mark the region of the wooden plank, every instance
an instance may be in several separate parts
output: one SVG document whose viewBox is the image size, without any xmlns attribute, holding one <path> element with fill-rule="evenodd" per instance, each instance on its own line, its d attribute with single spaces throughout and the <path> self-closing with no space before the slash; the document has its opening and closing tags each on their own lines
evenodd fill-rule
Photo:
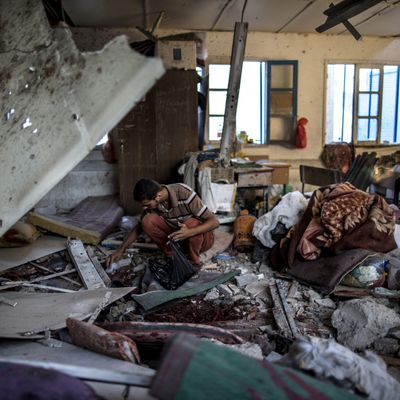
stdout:
<svg viewBox="0 0 400 400">
<path fill-rule="evenodd" d="M 300 337 L 300 333 L 298 328 L 295 323 L 293 311 L 286 301 L 286 297 L 282 286 L 282 282 L 278 280 L 276 280 L 276 287 L 277 287 L 281 303 L 284 310 L 285 316 L 287 320 L 292 334 L 294 338 Z"/>
<path fill-rule="evenodd" d="M 87 289 L 91 289 L 104 288 L 106 287 L 102 279 L 88 256 L 81 240 L 74 240 L 69 239 L 67 242 L 67 248 L 70 255 L 71 259 L 83 282 Z"/>
<path fill-rule="evenodd" d="M 31 283 L 22 281 L 10 282 L 12 281 L 4 283 L 0 288 L 0 292 L 1 291 L 16 287 L 21 286 L 29 287 L 53 291 L 64 293 L 74 293 L 77 291 L 66 289 L 64 289 L 56 287 Z"/>
<path fill-rule="evenodd" d="M 274 303 L 273 314 L 277 324 L 283 335 L 289 338 L 296 338 L 300 336 L 299 330 L 295 323 L 292 309 L 288 306 L 282 285 L 282 281 L 274 280 L 269 283 L 270 292 Z"/>
<path fill-rule="evenodd" d="M 80 237 L 85 243 L 94 244 L 98 244 L 101 240 L 101 234 L 98 232 L 85 229 L 70 225 L 34 212 L 28 213 L 27 222 L 28 222 L 36 226 L 38 226 L 50 231 L 66 237 Z"/>
<path fill-rule="evenodd" d="M 71 269 L 73 270 L 64 271 L 43 276 L 38 277 L 29 281 L 29 283 L 32 283 L 39 282 L 63 276 L 68 274 L 75 273 L 76 271 L 76 269 Z"/>
<path fill-rule="evenodd" d="M 73 284 L 78 286 L 82 286 L 82 284 L 70 278 L 64 276 L 60 276 L 60 278 Z M 47 272 L 52 272 L 50 269 L 36 263 L 31 261 L 29 264 L 33 265 L 35 267 L 43 270 Z M 71 263 L 66 266 L 66 270 L 68 267 L 68 265 L 72 267 Z"/>
<path fill-rule="evenodd" d="M 270 292 L 274 303 L 274 307 L 272 310 L 275 321 L 278 327 L 282 334 L 286 337 L 291 337 L 293 336 L 288 322 L 285 317 L 285 313 L 281 304 L 280 298 L 277 287 L 275 282 L 271 282 L 273 283 L 269 283 Z"/>
</svg>

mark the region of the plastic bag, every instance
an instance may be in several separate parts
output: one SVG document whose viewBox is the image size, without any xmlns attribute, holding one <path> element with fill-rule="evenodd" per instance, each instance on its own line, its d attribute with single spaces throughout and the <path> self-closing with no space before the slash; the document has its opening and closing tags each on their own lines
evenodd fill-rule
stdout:
<svg viewBox="0 0 400 400">
<path fill-rule="evenodd" d="M 185 282 L 198 270 L 186 257 L 179 243 L 171 240 L 170 245 L 172 252 L 172 258 L 165 264 L 162 263 L 156 260 L 149 260 L 149 269 L 156 280 L 167 290 L 174 290 L 181 286 Z"/>
<path fill-rule="evenodd" d="M 385 270 L 388 263 L 388 260 L 381 255 L 376 255 L 378 256 L 373 256 L 366 259 L 343 278 L 341 284 L 348 286 L 354 287 L 365 288 L 371 288 L 378 287 L 383 285 L 385 280 Z"/>
</svg>

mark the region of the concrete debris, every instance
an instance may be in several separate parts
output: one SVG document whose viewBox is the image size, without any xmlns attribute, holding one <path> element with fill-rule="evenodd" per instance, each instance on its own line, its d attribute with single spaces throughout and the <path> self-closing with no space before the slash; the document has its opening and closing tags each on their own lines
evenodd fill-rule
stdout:
<svg viewBox="0 0 400 400">
<path fill-rule="evenodd" d="M 12 310 L 19 310 L 23 297 L 8 294 L 11 290 L 34 294 L 46 294 L 51 289 L 73 291 L 72 295 L 81 296 L 89 291 L 84 289 L 83 283 L 86 279 L 91 284 L 91 274 L 102 269 L 102 279 L 108 278 L 108 285 L 129 288 L 132 292 L 111 301 L 105 301 L 105 307 L 99 307 L 110 289 L 104 288 L 87 313 L 96 325 L 121 324 L 112 328 L 116 332 L 126 335 L 139 343 L 139 355 L 145 364 L 157 361 L 146 360 L 142 353 L 143 342 L 148 346 L 161 346 L 174 331 L 194 332 L 200 325 L 203 336 L 234 343 L 240 341 L 245 342 L 232 347 L 256 359 L 276 359 L 287 353 L 291 344 L 297 337 L 308 336 L 329 339 L 335 338 L 350 349 L 370 349 L 379 354 L 396 374 L 400 367 L 398 356 L 400 347 L 400 307 L 395 296 L 370 297 L 357 300 L 346 299 L 338 304 L 336 293 L 326 297 L 283 274 L 273 271 L 266 263 L 250 262 L 249 255 L 242 253 L 231 253 L 227 250 L 204 265 L 198 275 L 175 291 L 168 291 L 157 285 L 147 267 L 151 257 L 162 262 L 166 258 L 155 249 L 136 243 L 134 248 L 128 249 L 116 267 L 104 272 L 105 258 L 111 252 L 103 246 L 81 245 L 81 254 L 85 249 L 89 257 L 83 262 L 76 258 L 74 267 L 67 251 L 63 250 L 0 272 L 0 294 L 9 302 L 17 302 L 16 307 L 0 302 L 0 311 L 12 317 Z M 22 330 L 38 338 L 41 330 L 51 335 L 48 325 L 55 326 L 47 315 L 42 315 L 45 324 Z M 64 316 L 81 318 L 73 306 L 72 316 L 69 311 L 73 305 L 70 301 L 61 311 Z M 106 333 L 98 343 L 99 351 L 106 350 L 110 343 Z M 78 268 L 90 261 L 94 264 L 87 271 L 89 276 L 78 273 Z M 123 238 L 123 231 L 114 231 L 104 243 Z M 354 295 L 356 291 L 352 288 L 347 294 Z M 17 332 L 10 337 L 21 337 Z M 367 294 L 374 294 L 370 288 Z M 32 282 L 41 282 L 39 286 Z M 218 329 L 211 332 L 209 328 Z"/>
<path fill-rule="evenodd" d="M 257 275 L 253 273 L 248 273 L 244 275 L 240 275 L 235 278 L 236 280 L 237 286 L 241 288 L 253 282 L 255 282 L 259 279 Z"/>
<path fill-rule="evenodd" d="M 328 298 L 323 298 L 325 299 L 314 299 L 315 303 L 322 307 L 333 309 L 336 309 L 336 304 L 332 299 Z"/>
<path fill-rule="evenodd" d="M 389 338 L 385 337 L 375 341 L 373 344 L 373 348 L 376 353 L 386 355 L 396 355 L 400 349 L 400 345 L 399 340 L 393 338 Z"/>
<path fill-rule="evenodd" d="M 268 281 L 266 280 L 263 280 L 259 281 L 253 282 L 247 285 L 246 285 L 244 289 L 246 293 L 252 297 L 255 297 L 263 300 L 266 301 L 270 300 L 270 297 L 267 291 L 268 285 Z"/>
<path fill-rule="evenodd" d="M 207 293 L 203 300 L 207 302 L 211 302 L 215 300 L 219 299 L 220 295 L 219 290 L 216 288 L 214 288 L 207 292 Z"/>
<path fill-rule="evenodd" d="M 0 235 L 4 234 L 10 227 L 30 209 L 95 147 L 97 142 L 119 122 L 126 114 L 147 92 L 164 72 L 162 61 L 153 57 L 144 57 L 133 51 L 130 47 L 126 36 L 116 37 L 100 51 L 85 53 L 78 51 L 69 29 L 64 27 L 55 29 L 50 27 L 43 4 L 40 0 L 16 0 L 12 2 L 0 2 L 0 35 L 2 39 L 0 46 L 1 103 L 4 110 L 9 110 L 9 120 L 4 119 L 0 124 L 0 168 L 2 172 L 2 190 L 0 194 Z M 62 131 L 64 140 L 59 139 Z M 11 107 L 16 110 L 11 114 Z"/>
<path fill-rule="evenodd" d="M 339 343 L 343 344 L 351 349 L 356 349 L 361 350 L 366 348 L 376 340 L 387 335 L 390 329 L 396 327 L 400 327 L 400 315 L 393 310 L 368 298 L 364 299 L 356 299 L 345 302 L 339 303 L 338 309 L 332 314 L 332 324 L 337 330 L 337 339 Z"/>
<path fill-rule="evenodd" d="M 219 292 L 222 296 L 231 297 L 233 294 L 232 290 L 225 284 L 220 284 L 222 285 L 218 285 L 218 288 Z"/>
</svg>

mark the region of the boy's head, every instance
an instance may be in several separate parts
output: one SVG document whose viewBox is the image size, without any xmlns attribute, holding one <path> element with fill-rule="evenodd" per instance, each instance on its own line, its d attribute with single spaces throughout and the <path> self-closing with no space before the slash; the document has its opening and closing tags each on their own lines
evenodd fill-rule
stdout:
<svg viewBox="0 0 400 400">
<path fill-rule="evenodd" d="M 157 182 L 151 179 L 141 178 L 136 184 L 133 191 L 134 199 L 140 203 L 144 209 L 156 208 L 159 202 L 157 198 L 157 194 L 162 190 L 161 185 Z"/>
</svg>

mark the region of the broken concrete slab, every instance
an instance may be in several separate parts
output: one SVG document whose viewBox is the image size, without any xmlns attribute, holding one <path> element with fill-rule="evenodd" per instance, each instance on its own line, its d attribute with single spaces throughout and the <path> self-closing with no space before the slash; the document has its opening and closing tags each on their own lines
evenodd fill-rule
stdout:
<svg viewBox="0 0 400 400">
<path fill-rule="evenodd" d="M 338 308 L 332 313 L 332 324 L 337 330 L 337 338 L 338 342 L 354 350 L 359 350 L 364 349 L 373 343 L 374 341 L 387 335 L 390 329 L 396 327 L 400 326 L 400 315 L 393 310 L 368 298 L 350 300 L 345 302 L 339 303 Z"/>
<path fill-rule="evenodd" d="M 18 302 L 14 308 L 6 304 L 0 303 L 0 319 L 2 322 L 0 326 L 0 337 L 7 338 L 39 338 L 43 336 L 39 333 L 49 329 L 53 330 L 62 328 L 66 326 L 65 320 L 69 317 L 76 318 L 82 320 L 88 318 L 96 309 L 98 304 L 104 297 L 107 291 L 112 291 L 111 297 L 107 303 L 108 305 L 131 292 L 133 288 L 110 288 L 79 291 L 72 293 L 53 294 L 41 293 L 3 292 L 1 295 L 11 301 Z"/>
<path fill-rule="evenodd" d="M 118 123 L 134 104 L 142 98 L 164 71 L 161 60 L 142 56 L 132 51 L 125 36 L 116 37 L 99 52 L 79 53 L 68 28 L 50 28 L 41 0 L 16 0 L 12 2 L 0 2 L 0 35 L 2 39 L 0 43 L 0 100 L 2 118 L 0 124 L 0 168 L 2 172 L 2 190 L 0 194 L 0 235 L 7 231 L 14 223 L 32 207 L 91 151 L 99 140 Z"/>
<path fill-rule="evenodd" d="M 203 300 L 207 302 L 211 302 L 216 300 L 219 299 L 220 295 L 220 294 L 217 288 L 212 288 L 206 295 Z"/>
<path fill-rule="evenodd" d="M 66 248 L 66 239 L 54 236 L 45 235 L 40 237 L 33 243 L 22 247 L 14 248 L 0 248 L 0 272 L 26 263 L 63 250 Z"/>
<path fill-rule="evenodd" d="M 19 341 L 2 341 L 0 348 L 0 360 L 39 366 L 47 368 L 56 369 L 82 379 L 146 387 L 154 375 L 154 370 L 130 363 L 130 362 L 118 360 L 113 358 L 80 348 L 69 343 L 57 341 L 60 346 L 54 347 L 46 347 L 34 341 Z"/>
</svg>

